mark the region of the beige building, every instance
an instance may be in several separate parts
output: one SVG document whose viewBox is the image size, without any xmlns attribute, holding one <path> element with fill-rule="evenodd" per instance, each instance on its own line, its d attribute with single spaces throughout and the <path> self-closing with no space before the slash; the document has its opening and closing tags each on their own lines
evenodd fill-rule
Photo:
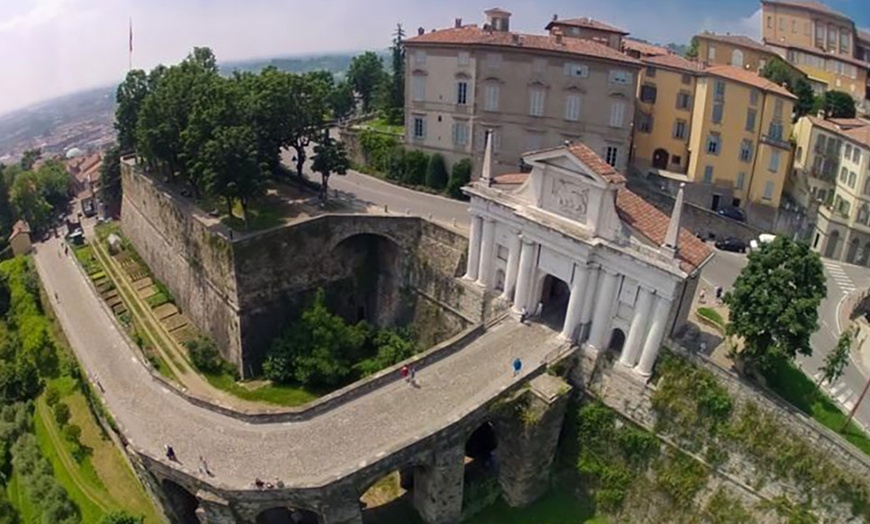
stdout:
<svg viewBox="0 0 870 524">
<path fill-rule="evenodd" d="M 793 134 L 795 141 L 795 151 L 792 171 L 786 185 L 786 192 L 791 200 L 799 206 L 813 213 L 821 204 L 833 202 L 835 184 L 838 175 L 842 144 L 841 129 L 831 121 L 811 116 L 803 116 L 795 125 Z"/>
<path fill-rule="evenodd" d="M 851 263 L 870 266 L 870 121 L 850 119 L 838 121 L 831 120 L 839 129 L 838 137 L 842 142 L 839 157 L 839 170 L 837 174 L 833 198 L 830 198 L 820 207 L 812 247 L 826 257 Z"/>
<path fill-rule="evenodd" d="M 556 146 L 567 140 L 584 142 L 610 164 L 622 171 L 627 167 L 637 76 L 641 63 L 608 45 L 580 37 L 584 35 L 615 34 L 606 30 L 582 28 L 572 21 L 550 22 L 550 34 L 523 34 L 510 31 L 510 13 L 496 9 L 487 11 L 487 23 L 482 26 L 464 25 L 458 19 L 452 28 L 424 32 L 422 27 L 417 36 L 406 41 L 406 144 L 410 147 L 444 155 L 449 164 L 470 156 L 477 166 L 481 166 L 486 130 L 493 131 L 494 172 L 517 172 L 524 152 Z M 621 33 L 609 43 L 621 46 Z M 577 36 L 567 35 L 573 27 L 578 27 Z"/>
<path fill-rule="evenodd" d="M 698 44 L 698 60 L 707 66 L 718 65 L 729 65 L 734 67 L 743 68 L 753 72 L 759 72 L 772 57 L 776 56 L 775 52 L 749 37 L 741 35 L 706 33 L 701 33 L 696 36 Z"/>
</svg>

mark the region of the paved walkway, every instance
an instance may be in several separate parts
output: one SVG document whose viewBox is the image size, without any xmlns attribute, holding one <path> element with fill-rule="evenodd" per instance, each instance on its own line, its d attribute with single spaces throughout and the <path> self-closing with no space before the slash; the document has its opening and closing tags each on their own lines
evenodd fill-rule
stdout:
<svg viewBox="0 0 870 524">
<path fill-rule="evenodd" d="M 164 444 L 172 444 L 186 472 L 197 475 L 197 457 L 202 454 L 215 476 L 210 482 L 232 489 L 248 489 L 255 477 L 283 480 L 288 487 L 317 486 L 332 477 L 357 468 L 362 463 L 375 461 L 379 453 L 444 428 L 451 418 L 497 395 L 500 389 L 519 379 L 511 375 L 510 364 L 516 355 L 525 361 L 523 376 L 539 366 L 547 355 L 561 345 L 553 331 L 541 326 L 523 326 L 512 320 L 502 322 L 460 352 L 418 372 L 418 390 L 398 380 L 307 422 L 253 425 L 195 406 L 152 380 L 134 348 L 130 348 L 70 258 L 57 256 L 57 239 L 37 247 L 36 265 L 50 297 L 59 294 L 58 316 L 70 342 L 87 372 L 101 381 L 109 409 L 135 447 L 155 457 L 162 457 Z"/>
</svg>

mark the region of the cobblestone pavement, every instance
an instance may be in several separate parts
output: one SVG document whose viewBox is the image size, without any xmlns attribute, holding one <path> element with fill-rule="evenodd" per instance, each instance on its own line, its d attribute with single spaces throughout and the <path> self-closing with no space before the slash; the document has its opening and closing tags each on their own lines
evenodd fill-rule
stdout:
<svg viewBox="0 0 870 524">
<path fill-rule="evenodd" d="M 103 386 L 105 400 L 112 414 L 135 447 L 154 457 L 162 457 L 164 444 L 172 444 L 185 472 L 197 475 L 197 457 L 202 454 L 215 476 L 210 482 L 232 489 L 249 489 L 254 478 L 281 479 L 290 487 L 316 486 L 337 475 L 355 470 L 361 463 L 375 461 L 379 453 L 447 426 L 452 418 L 498 394 L 499 390 L 539 367 L 548 354 L 561 345 L 556 333 L 541 325 L 524 326 L 508 318 L 460 352 L 418 372 L 419 389 L 398 380 L 309 421 L 254 425 L 196 406 L 152 380 L 135 349 L 128 345 L 69 256 L 58 256 L 59 241 L 54 239 L 37 247 L 36 263 L 49 296 L 59 295 L 58 316 L 72 346 L 87 372 Z M 515 379 L 509 365 L 517 355 L 525 361 L 522 375 Z"/>
</svg>

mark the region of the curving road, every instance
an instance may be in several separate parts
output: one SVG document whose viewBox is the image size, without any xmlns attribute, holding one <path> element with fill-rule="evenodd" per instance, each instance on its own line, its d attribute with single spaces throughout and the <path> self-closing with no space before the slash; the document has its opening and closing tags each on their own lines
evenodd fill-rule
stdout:
<svg viewBox="0 0 870 524">
<path fill-rule="evenodd" d="M 449 424 L 450 420 L 492 397 L 539 366 L 547 355 L 560 345 L 555 333 L 540 325 L 525 326 L 508 318 L 459 352 L 418 372 L 419 389 L 398 380 L 309 421 L 254 425 L 195 406 L 154 381 L 140 360 L 138 351 L 128 345 L 111 316 L 70 257 L 60 255 L 60 240 L 54 239 L 38 246 L 35 257 L 37 269 L 50 297 L 59 296 L 59 303 L 52 300 L 65 333 L 85 370 L 105 388 L 104 400 L 117 423 L 136 448 L 154 457 L 162 457 L 165 443 L 173 446 L 185 472 L 198 476 L 198 456 L 203 455 L 214 475 L 208 482 L 230 489 L 249 489 L 254 478 L 282 479 L 288 487 L 320 486 L 331 478 L 357 469 L 364 462 L 374 462 L 385 451 L 400 448 Z M 513 378 L 509 364 L 518 355 L 526 364 L 520 378 Z"/>
</svg>

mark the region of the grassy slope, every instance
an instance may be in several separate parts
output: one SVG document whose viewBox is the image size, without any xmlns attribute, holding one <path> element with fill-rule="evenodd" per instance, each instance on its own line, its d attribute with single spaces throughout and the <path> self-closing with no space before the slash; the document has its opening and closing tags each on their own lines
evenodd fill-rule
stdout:
<svg viewBox="0 0 870 524">
<path fill-rule="evenodd" d="M 7 493 L 11 503 L 18 513 L 20 524 L 39 524 L 39 520 L 40 514 L 38 510 L 30 500 L 23 489 L 19 475 L 14 472 L 13 473 L 7 485 Z"/>
<path fill-rule="evenodd" d="M 609 522 L 603 517 L 594 516 L 594 511 L 588 504 L 573 493 L 571 488 L 566 485 L 551 489 L 539 500 L 525 508 L 511 508 L 501 500 L 467 521 L 466 524 L 605 524 Z"/>
</svg>

